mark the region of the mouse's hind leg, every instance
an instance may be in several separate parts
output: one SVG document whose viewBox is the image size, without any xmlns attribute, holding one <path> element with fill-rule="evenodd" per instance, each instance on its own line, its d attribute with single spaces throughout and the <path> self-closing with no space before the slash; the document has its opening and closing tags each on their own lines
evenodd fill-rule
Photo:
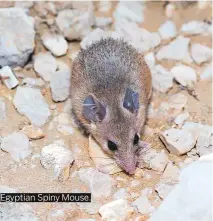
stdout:
<svg viewBox="0 0 213 221">
<path fill-rule="evenodd" d="M 74 110 L 72 109 L 71 111 L 73 119 L 74 119 L 74 121 L 78 127 L 80 131 L 81 131 L 84 136 L 89 137 L 90 133 L 88 129 L 84 126 L 77 116 Z"/>
</svg>

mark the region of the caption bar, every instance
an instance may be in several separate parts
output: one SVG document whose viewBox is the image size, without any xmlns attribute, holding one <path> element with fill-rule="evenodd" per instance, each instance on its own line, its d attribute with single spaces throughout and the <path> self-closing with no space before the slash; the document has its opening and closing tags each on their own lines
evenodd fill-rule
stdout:
<svg viewBox="0 0 213 221">
<path fill-rule="evenodd" d="M 91 193 L 0 193 L 0 202 L 91 202 Z"/>
</svg>

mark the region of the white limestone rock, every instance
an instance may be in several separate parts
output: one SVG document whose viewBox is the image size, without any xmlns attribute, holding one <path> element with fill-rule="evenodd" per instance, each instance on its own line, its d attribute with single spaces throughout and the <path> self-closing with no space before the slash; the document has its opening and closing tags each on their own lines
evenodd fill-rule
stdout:
<svg viewBox="0 0 213 221">
<path fill-rule="evenodd" d="M 187 97 L 187 96 L 181 93 L 176 93 L 178 94 L 171 95 L 168 101 L 169 105 L 169 107 L 174 109 L 181 110 L 186 106 L 188 98 Z"/>
<path fill-rule="evenodd" d="M 155 189 L 161 199 L 165 199 L 167 197 L 174 187 L 174 185 L 168 184 L 161 182 L 160 182 L 156 185 Z"/>
<path fill-rule="evenodd" d="M 112 7 L 112 2 L 108 0 L 104 0 L 106 1 L 100 1 L 99 4 L 98 11 L 103 12 L 108 12 Z"/>
<path fill-rule="evenodd" d="M 198 34 L 207 35 L 211 35 L 212 31 L 212 25 L 209 24 L 203 21 L 199 21 L 193 20 L 191 21 L 190 21 L 182 25 L 180 30 L 183 34 L 192 35 L 200 35 Z"/>
<path fill-rule="evenodd" d="M 159 27 L 158 32 L 159 32 L 162 39 L 167 40 L 171 38 L 172 38 L 176 37 L 177 33 L 177 30 L 175 25 L 174 22 L 173 22 L 169 20 L 167 21 Z"/>
<path fill-rule="evenodd" d="M 179 156 L 184 154 L 188 152 L 195 146 L 196 140 L 191 133 L 184 130 L 174 129 L 176 128 L 171 128 L 171 129 L 161 132 L 160 135 L 161 140 L 162 140 L 166 147 L 171 153 Z"/>
<path fill-rule="evenodd" d="M 211 63 L 207 65 L 203 68 L 203 69 L 200 74 L 200 79 L 203 80 L 212 80 L 212 63 Z"/>
<path fill-rule="evenodd" d="M 0 80 L 1 78 L 4 84 L 5 84 L 7 88 L 12 89 L 16 87 L 19 83 L 19 82 L 9 66 L 6 66 L 0 69 Z"/>
<path fill-rule="evenodd" d="M 66 135 L 72 135 L 74 132 L 73 128 L 71 126 L 67 125 L 60 124 L 57 126 L 57 130 L 63 134 Z"/>
<path fill-rule="evenodd" d="M 28 137 L 24 134 L 16 132 L 13 132 L 13 133 L 3 138 L 1 142 L 1 149 L 4 151 L 8 152 L 14 160 L 18 162 L 23 159 L 30 155 L 32 153 L 32 149 L 30 146 Z"/>
<path fill-rule="evenodd" d="M 33 124 L 40 127 L 44 125 L 48 120 L 51 114 L 48 105 L 42 95 L 40 91 L 40 90 L 32 88 L 18 87 L 15 95 L 13 100 L 13 104 L 20 114 L 26 116 L 31 122 Z"/>
<path fill-rule="evenodd" d="M 57 67 L 56 59 L 52 56 L 50 52 L 40 52 L 40 53 L 36 55 L 34 62 L 34 69 L 38 75 L 44 79 L 45 81 L 49 82 L 51 78 L 51 75 L 56 71 Z"/>
<path fill-rule="evenodd" d="M 144 12 L 145 6 L 143 2 L 137 1 L 130 2 L 126 1 L 120 1 L 117 6 L 114 13 L 114 17 L 115 19 L 119 19 L 123 18 L 128 20 L 132 22 L 135 22 L 140 23 L 144 21 Z"/>
<path fill-rule="evenodd" d="M 112 24 L 113 20 L 111 17 L 96 17 L 95 20 L 95 27 L 102 28 L 103 28 L 111 24 Z"/>
<path fill-rule="evenodd" d="M 212 161 L 213 155 L 211 154 L 206 157 L 193 163 L 182 170 L 180 177 L 180 181 L 162 203 L 155 213 L 154 213 L 150 219 L 150 221 L 163 221 L 167 220 L 180 221 L 184 220 L 191 221 L 210 221 L 212 218 L 212 208 L 211 204 L 212 200 Z"/>
<path fill-rule="evenodd" d="M 172 18 L 174 15 L 176 8 L 174 4 L 170 3 L 166 5 L 165 10 L 165 14 L 168 18 Z"/>
<path fill-rule="evenodd" d="M 15 3 L 14 7 L 18 8 L 27 9 L 31 9 L 29 8 L 33 7 L 34 3 L 33 1 L 16 1 L 18 2 L 13 2 Z"/>
<path fill-rule="evenodd" d="M 60 181 L 68 179 L 69 175 L 70 167 L 74 160 L 73 154 L 72 154 L 71 150 L 68 149 L 61 145 L 55 143 L 44 147 L 41 152 L 41 156 L 40 158 L 42 166 L 47 169 L 52 168 L 53 168 L 54 172 L 54 178 L 58 178 Z"/>
<path fill-rule="evenodd" d="M 124 221 L 129 219 L 131 214 L 133 213 L 133 208 L 129 206 L 127 201 L 122 199 L 118 199 L 118 200 L 113 201 L 103 205 L 103 206 L 100 207 L 99 212 L 103 220 L 110 221 Z"/>
<path fill-rule="evenodd" d="M 180 64 L 175 66 L 170 70 L 176 81 L 182 85 L 182 86 L 186 87 L 193 88 L 195 84 L 197 81 L 196 71 L 192 68 L 188 66 Z"/>
<path fill-rule="evenodd" d="M 34 88 L 36 87 L 40 88 L 45 86 L 45 82 L 40 78 L 33 78 L 27 77 L 23 79 L 22 84 L 22 85 L 26 85 L 25 86 Z"/>
<path fill-rule="evenodd" d="M 167 60 L 180 61 L 187 63 L 192 63 L 192 60 L 189 53 L 188 49 L 190 41 L 190 38 L 187 38 L 182 36 L 178 36 L 177 38 L 167 45 L 160 48 L 161 49 L 157 52 L 156 57 L 159 61 L 163 60 Z"/>
<path fill-rule="evenodd" d="M 210 60 L 211 60 L 212 56 L 212 49 L 208 47 L 201 44 L 194 43 L 193 45 L 192 43 L 191 50 L 191 54 L 193 59 L 197 64 L 201 64 Z"/>
<path fill-rule="evenodd" d="M 27 125 L 29 126 L 25 126 L 21 131 L 23 133 L 30 139 L 36 140 L 34 139 L 40 139 L 44 137 L 45 135 L 42 129 L 37 127 L 33 125 Z"/>
<path fill-rule="evenodd" d="M 67 42 L 62 35 L 54 34 L 46 33 L 48 34 L 44 34 L 41 38 L 44 45 L 47 49 L 51 51 L 53 55 L 57 56 L 61 56 L 66 54 L 68 49 L 68 44 Z"/>
<path fill-rule="evenodd" d="M 125 188 L 123 188 L 119 189 L 113 196 L 114 201 L 115 200 L 120 199 L 126 200 L 128 198 L 128 194 Z"/>
<path fill-rule="evenodd" d="M 63 101 L 67 99 L 70 93 L 71 77 L 71 71 L 69 70 L 60 70 L 53 73 L 52 73 L 50 81 L 50 86 L 52 94 L 52 99 L 56 102 Z"/>
<path fill-rule="evenodd" d="M 171 162 L 169 163 L 168 163 L 164 171 L 162 178 L 161 178 L 163 181 L 171 184 L 176 183 L 179 181 L 179 177 L 180 171 L 178 167 Z"/>
<path fill-rule="evenodd" d="M 100 172 L 97 170 L 93 168 L 82 168 L 78 171 L 78 175 L 81 181 L 85 183 L 89 188 L 91 192 L 93 197 L 96 199 L 100 199 L 108 197 L 111 195 L 113 183 L 113 179 L 108 175 Z"/>
<path fill-rule="evenodd" d="M 91 26 L 93 25 L 94 21 L 94 17 L 93 6 L 92 1 L 89 5 L 88 9 L 81 10 L 75 9 L 67 9 L 59 12 L 57 17 L 56 18 L 56 23 L 60 30 L 63 34 L 68 40 L 82 40 L 84 36 L 88 34 L 91 30 Z"/>
<path fill-rule="evenodd" d="M 151 52 L 147 53 L 144 57 L 145 61 L 150 69 L 151 71 L 155 66 L 155 57 L 153 52 Z"/>
<path fill-rule="evenodd" d="M 155 90 L 160 92 L 164 93 L 168 92 L 169 89 L 173 87 L 173 77 L 172 73 L 167 70 L 161 65 L 156 65 L 155 67 L 151 69 L 152 79 L 152 85 Z"/>
<path fill-rule="evenodd" d="M 1 47 L 0 48 L 0 66 L 4 67 L 5 66 L 15 67 L 16 66 L 24 66 L 32 52 L 34 51 L 35 43 L 34 44 L 35 33 L 33 19 L 26 14 L 23 9 L 19 8 L 0 8 L 0 37 L 1 35 L 0 43 Z"/>
<path fill-rule="evenodd" d="M 6 106 L 5 100 L 4 97 L 0 97 L 0 121 L 5 121 L 7 119 Z"/>
<path fill-rule="evenodd" d="M 176 117 L 174 122 L 176 123 L 174 124 L 181 125 L 179 126 L 183 125 L 184 121 L 185 121 L 190 117 L 189 112 L 185 112 L 180 114 Z"/>
</svg>

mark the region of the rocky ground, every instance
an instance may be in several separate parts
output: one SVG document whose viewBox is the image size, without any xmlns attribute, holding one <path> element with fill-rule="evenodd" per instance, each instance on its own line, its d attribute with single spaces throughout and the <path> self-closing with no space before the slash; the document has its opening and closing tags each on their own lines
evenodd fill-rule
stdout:
<svg viewBox="0 0 213 221">
<path fill-rule="evenodd" d="M 0 220 L 28 220 L 53 220 L 91 221 L 98 220 L 117 221 L 121 220 L 144 221 L 148 220 L 177 183 L 181 169 L 212 151 L 212 81 L 212 33 L 211 2 L 201 2 L 188 4 L 156 2 L 134 2 L 128 3 L 106 2 L 8 2 L 0 2 L 0 113 L 0 192 L 92 192 L 92 203 L 46 203 L 0 204 Z M 70 114 L 71 103 L 69 97 L 69 92 L 72 61 L 77 54 L 80 47 L 85 48 L 94 41 L 109 36 L 116 38 L 123 38 L 136 47 L 140 52 L 144 53 L 145 59 L 151 70 L 153 79 L 153 94 L 148 113 L 148 118 L 144 133 L 141 138 L 147 144 L 147 148 L 142 155 L 138 167 L 134 176 L 129 176 L 119 170 L 115 171 L 108 167 L 108 162 L 95 143 L 82 135 L 78 130 Z M 197 174 L 193 170 L 189 172 Z"/>
</svg>

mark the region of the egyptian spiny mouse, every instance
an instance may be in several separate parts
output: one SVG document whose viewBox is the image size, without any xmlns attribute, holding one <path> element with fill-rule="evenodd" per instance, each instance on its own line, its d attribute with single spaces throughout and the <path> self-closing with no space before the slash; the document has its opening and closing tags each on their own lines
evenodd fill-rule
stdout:
<svg viewBox="0 0 213 221">
<path fill-rule="evenodd" d="M 110 38 L 99 40 L 91 45 L 86 49 L 81 49 L 77 57 L 74 59 L 72 67 L 71 88 L 72 112 L 80 127 L 93 136 L 99 143 L 104 150 L 113 157 L 120 166 L 129 174 L 134 174 L 136 168 L 137 158 L 137 153 L 141 147 L 139 139 L 140 133 L 145 123 L 147 107 L 151 93 L 151 76 L 150 71 L 144 60 L 143 56 L 137 52 L 137 50 L 123 40 L 117 40 Z"/>
</svg>

